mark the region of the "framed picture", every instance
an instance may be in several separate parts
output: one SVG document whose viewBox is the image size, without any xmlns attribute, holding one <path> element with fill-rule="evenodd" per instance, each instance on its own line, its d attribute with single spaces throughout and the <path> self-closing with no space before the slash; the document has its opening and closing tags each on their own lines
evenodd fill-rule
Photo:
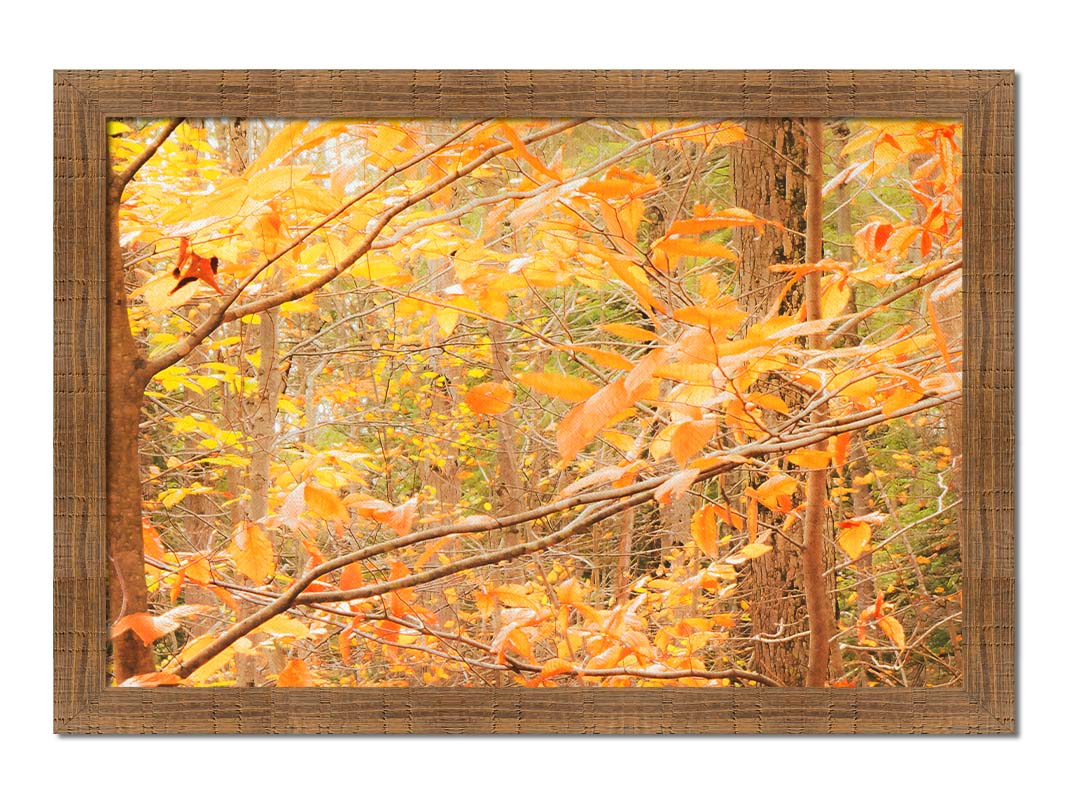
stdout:
<svg viewBox="0 0 1067 800">
<path fill-rule="evenodd" d="M 1014 85 L 1012 72 L 73 72 L 55 73 L 55 730 L 70 733 L 716 733 L 1006 733 L 1014 731 Z"/>
</svg>

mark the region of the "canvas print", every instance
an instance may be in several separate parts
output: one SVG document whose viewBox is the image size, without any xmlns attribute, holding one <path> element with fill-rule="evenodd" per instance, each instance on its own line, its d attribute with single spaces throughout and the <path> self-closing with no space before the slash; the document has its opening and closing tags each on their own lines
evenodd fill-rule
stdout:
<svg viewBox="0 0 1067 800">
<path fill-rule="evenodd" d="M 121 313 L 109 327 L 109 682 L 126 687 L 641 687 L 684 686 L 742 692 L 751 687 L 961 687 L 962 242 L 961 125 L 957 120 L 777 119 L 365 120 L 175 119 L 110 121 L 110 292 Z"/>
</svg>

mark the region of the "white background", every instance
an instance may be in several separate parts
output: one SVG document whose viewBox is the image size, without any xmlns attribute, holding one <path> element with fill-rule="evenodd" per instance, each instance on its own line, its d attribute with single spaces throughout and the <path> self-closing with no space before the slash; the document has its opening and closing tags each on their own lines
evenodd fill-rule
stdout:
<svg viewBox="0 0 1067 800">
<path fill-rule="evenodd" d="M 0 261 L 0 367 L 3 414 L 0 418 L 0 525 L 3 599 L 0 638 L 4 783 L 13 798 L 75 792 L 82 798 L 334 796 L 675 798 L 680 797 L 938 797 L 1050 796 L 1062 791 L 1065 571 L 1064 411 L 1065 223 L 1064 29 L 1053 4 L 961 2 L 695 2 L 605 3 L 460 0 L 366 2 L 242 3 L 231 11 L 219 3 L 163 2 L 73 4 L 20 0 L 4 9 L 0 190 L 4 225 Z M 461 738 L 61 738 L 51 735 L 51 255 L 51 70 L 55 68 L 174 68 L 293 68 L 1004 68 L 1018 70 L 1018 299 L 1019 323 L 1018 483 L 1020 551 L 1018 736 L 977 738 L 859 737 Z"/>
</svg>

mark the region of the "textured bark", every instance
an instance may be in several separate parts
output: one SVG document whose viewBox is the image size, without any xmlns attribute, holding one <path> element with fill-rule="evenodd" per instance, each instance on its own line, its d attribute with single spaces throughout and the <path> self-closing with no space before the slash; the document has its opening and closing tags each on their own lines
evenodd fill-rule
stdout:
<svg viewBox="0 0 1067 800">
<path fill-rule="evenodd" d="M 121 189 L 115 186 L 108 195 L 108 334 L 107 512 L 109 575 L 109 617 L 111 622 L 124 615 L 147 611 L 147 590 L 144 571 L 144 551 L 141 514 L 142 500 L 138 438 L 143 393 L 148 381 L 144 358 L 131 333 L 126 306 L 125 269 L 120 245 L 119 212 Z M 129 631 L 112 640 L 114 681 L 119 684 L 134 675 L 155 671 L 153 650 Z"/>
<path fill-rule="evenodd" d="M 732 164 L 735 204 L 760 216 L 781 223 L 785 230 L 769 225 L 761 232 L 745 225 L 734 230 L 734 241 L 739 251 L 741 266 L 738 273 L 740 306 L 758 318 L 776 310 L 773 303 L 788 280 L 788 274 L 770 272 L 769 267 L 775 264 L 801 262 L 804 253 L 806 144 L 801 121 L 790 119 L 756 119 L 746 121 L 747 140 L 738 147 Z M 800 307 L 799 286 L 783 304 L 791 311 Z"/>
<path fill-rule="evenodd" d="M 768 271 L 771 264 L 802 261 L 805 199 L 806 148 L 799 121 L 788 119 L 746 120 L 747 140 L 739 147 L 732 164 L 735 204 L 759 216 L 782 223 L 786 231 L 770 225 L 760 234 L 750 227 L 735 228 L 734 241 L 740 256 L 738 275 L 741 306 L 756 320 L 779 310 L 775 302 L 786 279 L 782 274 Z M 754 668 L 791 687 L 804 684 L 808 657 L 807 637 L 800 635 L 808 626 L 804 598 L 800 551 L 793 543 L 772 529 L 769 553 L 751 563 L 748 581 Z M 786 297 L 783 310 L 797 310 L 799 296 Z"/>
<path fill-rule="evenodd" d="M 829 646 L 834 618 L 830 595 L 823 577 L 833 562 L 826 559 L 826 544 L 827 468 L 809 470 L 806 491 L 806 510 L 804 522 L 803 551 L 805 598 L 809 616 L 809 656 L 806 686 L 823 687 L 829 678 Z M 805 263 L 815 263 L 823 259 L 822 214 L 822 137 L 823 128 L 821 120 L 809 118 L 806 122 L 808 159 L 808 173 L 806 185 Z M 821 274 L 812 272 L 807 275 L 805 281 L 805 304 L 807 320 L 812 321 L 822 319 Z M 807 347 L 813 351 L 825 348 L 825 336 L 819 332 L 808 336 Z M 818 409 L 811 414 L 813 422 L 827 419 L 826 409 Z M 826 441 L 814 445 L 812 449 L 826 452 Z"/>
<path fill-rule="evenodd" d="M 746 121 L 747 140 L 737 149 L 732 165 L 735 204 L 765 218 L 779 222 L 784 229 L 768 225 L 761 234 L 751 227 L 736 228 L 733 239 L 740 256 L 738 276 L 740 306 L 750 313 L 750 322 L 775 314 L 797 312 L 804 297 L 800 282 L 782 296 L 789 274 L 771 272 L 769 267 L 781 263 L 799 263 L 805 261 L 808 150 L 803 121 L 792 119 L 755 119 Z M 781 522 L 772 515 L 761 518 L 761 527 L 769 528 L 772 551 L 752 562 L 746 583 L 753 643 L 752 667 L 788 686 L 805 685 L 809 671 L 809 621 L 801 548 L 795 543 L 797 530 L 788 539 L 774 527 Z M 780 394 L 792 407 L 801 398 L 791 395 L 789 387 L 771 377 L 761 390 Z M 822 557 L 825 571 L 832 565 L 831 553 L 824 540 Z M 826 597 L 833 580 L 832 574 L 819 579 Z M 733 492 L 740 495 L 744 487 L 736 487 Z"/>
</svg>

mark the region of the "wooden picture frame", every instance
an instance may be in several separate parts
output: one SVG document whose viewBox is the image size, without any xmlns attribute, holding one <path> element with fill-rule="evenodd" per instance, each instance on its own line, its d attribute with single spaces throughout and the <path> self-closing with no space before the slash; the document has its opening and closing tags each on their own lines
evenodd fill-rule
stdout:
<svg viewBox="0 0 1067 800">
<path fill-rule="evenodd" d="M 1014 344 L 1014 74 L 1009 71 L 818 71 L 652 72 L 458 71 L 222 71 L 100 72 L 65 71 L 54 73 L 55 373 L 54 729 L 69 733 L 1012 733 L 1015 723 Z M 106 684 L 107 621 L 106 493 L 107 447 L 106 215 L 108 118 L 178 116 L 268 117 L 654 116 L 659 117 L 948 117 L 964 119 L 965 270 L 963 591 L 964 685 L 962 689 L 833 688 L 429 689 L 108 688 Z"/>
</svg>

